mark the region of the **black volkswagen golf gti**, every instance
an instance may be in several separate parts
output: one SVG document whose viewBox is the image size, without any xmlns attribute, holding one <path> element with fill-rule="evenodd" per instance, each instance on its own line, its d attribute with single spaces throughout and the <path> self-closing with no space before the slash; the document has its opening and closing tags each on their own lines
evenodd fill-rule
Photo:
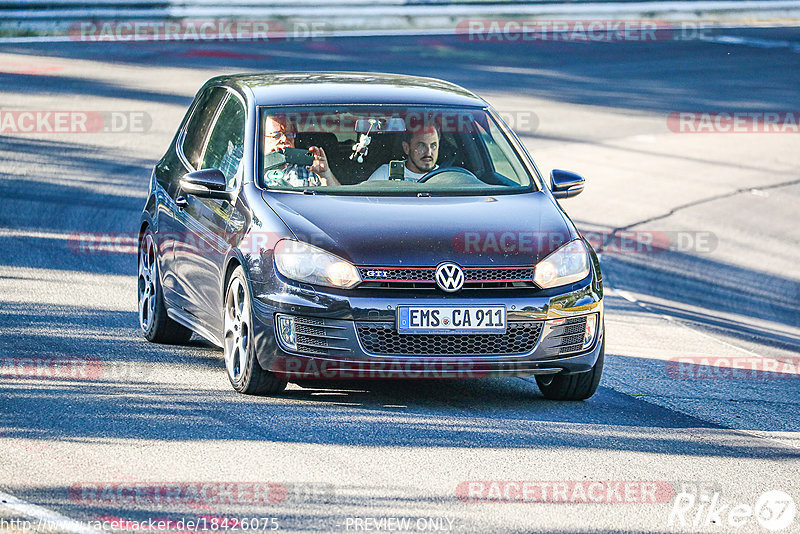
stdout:
<svg viewBox="0 0 800 534">
<path fill-rule="evenodd" d="M 154 169 L 140 227 L 138 281 L 140 325 L 148 341 L 183 344 L 194 332 L 223 348 L 226 370 L 235 391 L 251 394 L 276 394 L 290 381 L 302 383 L 314 379 L 399 379 L 534 376 L 545 398 L 575 400 L 591 397 L 598 385 L 603 368 L 604 338 L 601 276 L 597 256 L 554 199 L 572 197 L 584 188 L 581 176 L 555 169 L 547 185 L 518 138 L 487 102 L 459 86 L 441 80 L 385 74 L 323 73 L 240 74 L 211 79 L 197 94 L 169 148 Z"/>
</svg>

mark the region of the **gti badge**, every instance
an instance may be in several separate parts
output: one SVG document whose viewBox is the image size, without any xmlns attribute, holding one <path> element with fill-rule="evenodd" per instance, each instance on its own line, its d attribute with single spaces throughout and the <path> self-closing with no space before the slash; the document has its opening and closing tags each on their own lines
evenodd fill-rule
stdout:
<svg viewBox="0 0 800 534">
<path fill-rule="evenodd" d="M 463 271 L 457 264 L 450 262 L 446 262 L 441 264 L 436 268 L 435 277 L 437 285 L 445 292 L 455 292 L 460 290 L 464 283 L 465 279 Z"/>
</svg>

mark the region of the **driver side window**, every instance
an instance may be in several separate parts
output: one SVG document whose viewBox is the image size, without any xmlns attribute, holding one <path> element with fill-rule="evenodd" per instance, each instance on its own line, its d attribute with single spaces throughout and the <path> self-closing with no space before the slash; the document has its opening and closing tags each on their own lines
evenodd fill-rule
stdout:
<svg viewBox="0 0 800 534">
<path fill-rule="evenodd" d="M 201 153 L 212 122 L 220 103 L 228 93 L 223 87 L 213 87 L 207 89 L 199 98 L 186 127 L 183 142 L 181 149 L 192 170 L 200 170 Z"/>
<path fill-rule="evenodd" d="M 205 169 L 216 168 L 222 171 L 226 179 L 227 188 L 233 188 L 243 154 L 245 126 L 245 110 L 239 99 L 229 94 L 218 116 L 210 136 L 202 161 L 201 168 Z"/>
</svg>

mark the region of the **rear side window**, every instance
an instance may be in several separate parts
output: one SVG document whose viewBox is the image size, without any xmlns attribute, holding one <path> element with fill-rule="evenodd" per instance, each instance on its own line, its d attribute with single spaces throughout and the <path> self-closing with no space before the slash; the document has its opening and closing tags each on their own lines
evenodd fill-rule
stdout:
<svg viewBox="0 0 800 534">
<path fill-rule="evenodd" d="M 226 89 L 219 87 L 215 87 L 206 90 L 200 97 L 186 127 L 184 139 L 182 147 L 184 155 L 190 164 L 195 170 L 199 169 L 200 160 L 206 138 L 217 109 L 220 103 L 227 93 Z"/>
<path fill-rule="evenodd" d="M 221 170 L 225 176 L 228 187 L 233 187 L 237 171 L 243 154 L 245 125 L 245 111 L 243 106 L 237 98 L 229 96 L 222 109 L 214 126 L 206 148 L 201 167 L 205 169 L 216 168 Z"/>
</svg>

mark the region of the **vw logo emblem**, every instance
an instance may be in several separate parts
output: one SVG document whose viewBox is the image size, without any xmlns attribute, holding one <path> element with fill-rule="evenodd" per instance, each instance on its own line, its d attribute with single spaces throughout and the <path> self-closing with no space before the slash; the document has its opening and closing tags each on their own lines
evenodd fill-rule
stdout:
<svg viewBox="0 0 800 534">
<path fill-rule="evenodd" d="M 446 262 L 441 264 L 436 268 L 435 277 L 437 285 L 445 292 L 454 292 L 458 291 L 462 288 L 465 279 L 463 271 L 457 264 L 450 262 Z"/>
</svg>

